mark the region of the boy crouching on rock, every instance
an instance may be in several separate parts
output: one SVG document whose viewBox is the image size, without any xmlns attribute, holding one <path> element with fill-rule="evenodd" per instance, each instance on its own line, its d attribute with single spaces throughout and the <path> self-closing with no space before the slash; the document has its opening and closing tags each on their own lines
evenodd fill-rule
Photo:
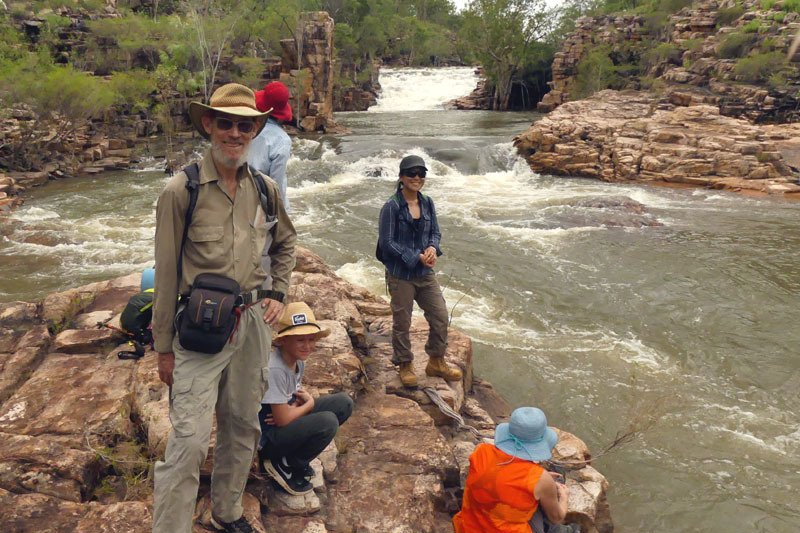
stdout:
<svg viewBox="0 0 800 533">
<path fill-rule="evenodd" d="M 274 351 L 270 354 L 268 388 L 263 398 L 259 416 L 262 432 L 259 453 L 260 462 L 267 473 L 287 492 L 294 495 L 302 495 L 312 490 L 310 479 L 315 474 L 309 463 L 323 451 L 333 439 L 340 425 L 348 419 L 353 410 L 353 400 L 343 392 L 319 397 L 316 401 L 301 385 L 306 360 L 314 352 L 317 340 L 330 335 L 330 330 L 321 328 L 316 322 L 313 312 L 305 303 L 297 302 L 287 305 L 276 327 L 277 332 L 273 337 Z"/>
</svg>

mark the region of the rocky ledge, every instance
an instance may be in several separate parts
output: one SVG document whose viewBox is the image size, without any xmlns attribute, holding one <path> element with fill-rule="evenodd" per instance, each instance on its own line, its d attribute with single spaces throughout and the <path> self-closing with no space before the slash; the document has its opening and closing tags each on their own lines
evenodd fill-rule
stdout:
<svg viewBox="0 0 800 533">
<path fill-rule="evenodd" d="M 0 306 L 0 517 L 5 533 L 81 532 L 144 533 L 151 530 L 152 497 L 151 464 L 163 454 L 169 429 L 167 389 L 157 378 L 155 353 L 149 352 L 140 361 L 118 360 L 119 340 L 111 329 L 98 327 L 98 322 L 114 324 L 129 297 L 138 291 L 139 275 L 134 275 L 53 294 L 36 303 L 17 302 Z M 331 445 L 315 463 L 314 493 L 294 498 L 278 491 L 253 468 L 245 496 L 245 512 L 258 531 L 394 533 L 451 533 L 450 517 L 458 508 L 471 451 L 480 437 L 491 437 L 495 423 L 509 414 L 509 407 L 490 385 L 473 376 L 471 339 L 453 330 L 446 359 L 464 369 L 464 382 L 450 384 L 438 378 L 426 378 L 417 391 L 403 389 L 390 362 L 390 308 L 385 301 L 339 278 L 317 256 L 300 249 L 289 298 L 308 302 L 332 334 L 320 342 L 307 367 L 306 385 L 314 394 L 345 391 L 355 399 L 355 411 Z M 580 523 L 583 533 L 610 533 L 613 529 L 606 499 L 607 481 L 591 465 L 569 472 L 570 499 L 568 520 Z M 587 446 L 576 437 L 562 430 L 555 458 L 581 462 L 591 459 Z M 195 533 L 204 533 L 208 518 L 208 476 L 213 459 L 213 446 L 203 470 Z M 437 393 L 473 430 L 461 432 L 433 403 L 423 388 Z M 412 333 L 414 349 L 422 354 L 426 331 L 425 321 L 416 321 Z M 421 376 L 425 357 L 416 362 Z"/>
<path fill-rule="evenodd" d="M 744 119 L 722 116 L 717 107 L 682 99 L 680 93 L 674 93 L 666 100 L 648 92 L 604 90 L 586 99 L 564 104 L 514 138 L 514 145 L 535 172 L 594 178 L 612 182 L 638 181 L 680 183 L 713 188 L 779 194 L 789 197 L 800 197 L 797 172 L 800 167 L 800 125 L 756 125 Z"/>
</svg>

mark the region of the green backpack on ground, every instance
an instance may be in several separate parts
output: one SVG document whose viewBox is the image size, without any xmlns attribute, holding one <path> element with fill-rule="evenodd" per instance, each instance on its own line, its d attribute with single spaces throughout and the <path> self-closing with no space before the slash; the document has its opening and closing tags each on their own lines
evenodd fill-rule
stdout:
<svg viewBox="0 0 800 533">
<path fill-rule="evenodd" d="M 120 324 L 123 329 L 132 336 L 133 340 L 143 345 L 151 344 L 152 338 L 152 332 L 150 326 L 152 319 L 152 311 L 154 292 L 152 288 L 136 294 L 131 297 L 121 315 L 120 320 Z"/>
</svg>

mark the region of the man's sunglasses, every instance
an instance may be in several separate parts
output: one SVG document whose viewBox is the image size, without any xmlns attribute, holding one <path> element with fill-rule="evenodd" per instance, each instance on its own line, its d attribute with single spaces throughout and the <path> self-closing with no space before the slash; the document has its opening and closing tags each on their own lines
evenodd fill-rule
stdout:
<svg viewBox="0 0 800 533">
<path fill-rule="evenodd" d="M 410 169 L 403 172 L 403 175 L 410 178 L 414 178 L 418 177 L 422 179 L 426 179 L 426 170 L 422 169 Z"/>
<path fill-rule="evenodd" d="M 234 121 L 224 117 L 215 117 L 216 125 L 219 130 L 226 131 L 231 130 L 235 124 L 240 133 L 247 134 L 254 132 L 256 128 L 256 123 L 251 120 Z"/>
</svg>

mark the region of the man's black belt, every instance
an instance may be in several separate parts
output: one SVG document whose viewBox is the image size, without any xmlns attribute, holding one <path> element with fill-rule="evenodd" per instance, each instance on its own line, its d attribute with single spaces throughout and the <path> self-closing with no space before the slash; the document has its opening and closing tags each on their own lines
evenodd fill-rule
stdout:
<svg viewBox="0 0 800 533">
<path fill-rule="evenodd" d="M 280 302 L 284 302 L 285 294 L 282 292 L 272 290 L 254 289 L 253 290 L 240 293 L 237 302 L 237 306 L 247 306 L 266 298 L 275 300 Z M 181 295 L 179 303 L 184 304 L 188 303 L 189 295 Z"/>
</svg>

